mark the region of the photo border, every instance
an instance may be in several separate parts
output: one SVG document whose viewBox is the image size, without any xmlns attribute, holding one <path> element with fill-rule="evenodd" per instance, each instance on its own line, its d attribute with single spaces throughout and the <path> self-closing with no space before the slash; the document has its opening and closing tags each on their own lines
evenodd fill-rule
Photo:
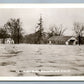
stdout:
<svg viewBox="0 0 84 84">
<path fill-rule="evenodd" d="M 75 76 L 71 77 L 67 76 L 66 77 L 64 76 L 60 76 L 62 77 L 56 76 L 58 77 L 0 77 L 0 81 L 84 81 L 84 76 Z M 0 8 L 10 8 L 11 5 L 11 8 L 39 8 L 37 7 L 42 8 L 46 8 L 44 7 L 48 8 L 50 7 L 51 8 L 56 8 L 54 7 L 58 8 L 66 8 L 64 7 L 68 8 L 84 8 L 84 4 L 83 3 L 79 4 L 0 4 Z M 29 6 L 33 5 L 32 6 L 32 7 Z M 23 5 L 24 5 L 24 6 L 23 7 Z M 62 6 L 63 6 L 63 7 L 62 7 Z"/>
</svg>

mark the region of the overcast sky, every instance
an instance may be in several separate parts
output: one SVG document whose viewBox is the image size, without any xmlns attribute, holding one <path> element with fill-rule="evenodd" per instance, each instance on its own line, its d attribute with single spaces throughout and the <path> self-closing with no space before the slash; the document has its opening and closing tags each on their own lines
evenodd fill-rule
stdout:
<svg viewBox="0 0 84 84">
<path fill-rule="evenodd" d="M 22 22 L 22 26 L 24 30 L 24 32 L 29 33 L 27 34 L 32 33 L 35 31 L 35 28 L 39 20 L 40 14 L 42 14 L 43 20 L 43 24 L 45 31 L 48 31 L 49 27 L 53 26 L 54 25 L 60 26 L 58 25 L 63 24 L 63 27 L 68 29 L 66 30 L 65 35 L 72 35 L 73 33 L 72 31 L 73 27 L 73 23 L 75 22 L 79 22 L 84 23 L 84 8 L 79 9 L 81 8 L 22 8 L 24 9 L 20 8 L 22 9 L 16 8 L 17 9 L 13 8 L 2 8 L 4 9 L 0 9 L 0 27 L 4 25 L 10 18 L 20 18 L 21 22 Z"/>
</svg>

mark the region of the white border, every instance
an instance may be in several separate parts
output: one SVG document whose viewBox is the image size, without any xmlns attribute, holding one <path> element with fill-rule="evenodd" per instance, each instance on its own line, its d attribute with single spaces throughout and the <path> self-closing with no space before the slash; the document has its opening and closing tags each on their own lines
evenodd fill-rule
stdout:
<svg viewBox="0 0 84 84">
<path fill-rule="evenodd" d="M 84 8 L 84 4 L 0 4 L 0 8 Z"/>
<path fill-rule="evenodd" d="M 60 76 L 54 77 L 33 77 L 27 76 L 29 77 L 0 77 L 0 81 L 84 81 L 84 76 L 64 76 L 58 77 Z M 73 4 L 69 3 L 71 4 L 0 4 L 0 8 L 84 8 L 84 4 Z"/>
<path fill-rule="evenodd" d="M 58 77 L 0 77 L 0 81 L 84 81 L 84 77 L 76 76 L 78 77 L 74 76 L 70 77 L 71 76 L 60 76 L 62 77 L 56 76 Z"/>
</svg>

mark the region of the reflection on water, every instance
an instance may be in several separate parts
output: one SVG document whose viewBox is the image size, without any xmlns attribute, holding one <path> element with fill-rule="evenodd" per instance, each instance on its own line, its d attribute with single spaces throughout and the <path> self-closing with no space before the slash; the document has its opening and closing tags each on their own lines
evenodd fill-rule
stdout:
<svg viewBox="0 0 84 84">
<path fill-rule="evenodd" d="M 13 45 L 11 46 L 13 47 L 9 48 L 8 49 L 9 45 L 1 45 L 1 49 L 2 47 L 4 51 L 5 52 L 1 52 L 2 49 L 0 51 L 0 69 L 2 69 L 6 72 L 2 74 L 0 73 L 1 77 L 3 74 L 3 76 L 5 75 L 10 76 L 8 75 L 15 76 L 84 76 L 84 45 L 79 46 L 77 45 L 73 46 L 69 45 L 71 46 L 61 45 L 36 45 L 24 44 L 21 44 L 17 45 Z M 7 66 L 1 66 L 2 61 L 3 62 L 8 63 L 9 60 L 9 64 L 4 64 Z M 19 52 L 19 53 L 10 53 L 10 51 L 15 52 Z M 16 72 L 20 70 L 21 70 L 23 71 L 21 72 Z M 5 57 L 7 56 L 8 56 L 8 55 L 12 57 L 11 58 L 9 57 Z M 27 72 L 30 70 L 32 72 Z M 24 52 L 20 52 L 18 51 L 22 51 Z M 13 64 L 10 63 L 15 63 Z M 33 73 L 32 71 L 33 69 Z M 5 69 L 7 70 L 4 70 Z M 38 71 L 35 71 L 36 70 Z M 13 71 L 15 72 L 12 72 Z"/>
</svg>

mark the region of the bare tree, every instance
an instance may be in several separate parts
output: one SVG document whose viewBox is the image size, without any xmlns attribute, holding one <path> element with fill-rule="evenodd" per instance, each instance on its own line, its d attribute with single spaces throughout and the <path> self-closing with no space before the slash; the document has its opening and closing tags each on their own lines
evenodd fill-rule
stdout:
<svg viewBox="0 0 84 84">
<path fill-rule="evenodd" d="M 50 38 L 52 36 L 63 36 L 64 33 L 66 29 L 62 27 L 64 26 L 63 25 L 57 26 L 53 25 L 55 26 L 50 27 L 50 31 L 49 34 Z"/>
<path fill-rule="evenodd" d="M 78 39 L 79 46 L 81 43 L 81 37 L 83 36 L 84 32 L 84 24 L 78 22 L 74 22 L 73 27 L 74 25 L 74 31 Z"/>
</svg>

